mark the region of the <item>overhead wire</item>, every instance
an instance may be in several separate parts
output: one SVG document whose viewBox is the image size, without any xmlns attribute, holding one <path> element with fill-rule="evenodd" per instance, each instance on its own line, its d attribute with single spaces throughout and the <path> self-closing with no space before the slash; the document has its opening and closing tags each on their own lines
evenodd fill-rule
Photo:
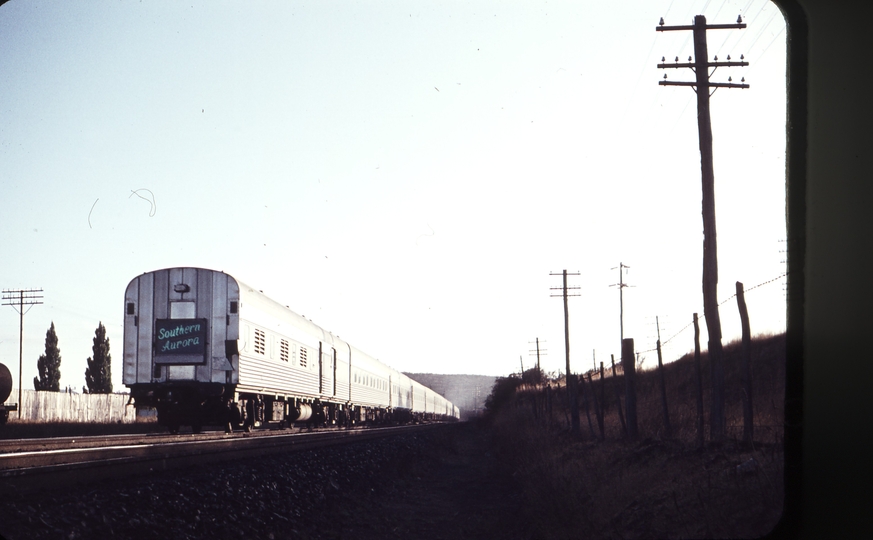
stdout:
<svg viewBox="0 0 873 540">
<path fill-rule="evenodd" d="M 748 288 L 744 289 L 744 294 L 758 288 L 775 282 L 787 276 L 789 272 L 785 272 L 776 277 Z M 687 329 L 693 325 L 695 321 L 692 321 L 677 332 L 667 339 L 661 342 L 662 347 L 681 334 Z M 734 294 L 718 303 L 719 307 L 737 296 L 735 292 Z M 638 351 L 642 354 L 643 353 L 656 351 L 658 349 L 651 349 L 643 351 Z M 698 322 L 704 320 L 705 320 L 705 314 L 698 317 Z"/>
</svg>

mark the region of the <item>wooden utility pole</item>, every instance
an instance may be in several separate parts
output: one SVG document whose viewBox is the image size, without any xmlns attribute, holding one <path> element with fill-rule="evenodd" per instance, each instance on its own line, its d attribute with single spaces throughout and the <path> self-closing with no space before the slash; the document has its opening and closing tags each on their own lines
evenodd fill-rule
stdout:
<svg viewBox="0 0 873 540">
<path fill-rule="evenodd" d="M 536 353 L 537 363 L 537 370 L 540 371 L 541 367 L 540 358 L 541 354 L 544 354 L 548 351 L 540 348 L 540 342 L 539 338 L 536 338 L 536 350 L 530 350 L 529 353 L 532 354 Z"/>
<path fill-rule="evenodd" d="M 675 82 L 664 80 L 658 82 L 664 86 L 692 86 L 697 93 L 699 142 L 701 156 L 704 247 L 703 252 L 703 286 L 704 310 L 709 338 L 708 345 L 713 383 L 711 406 L 711 437 L 715 440 L 722 440 L 725 434 L 724 389 L 724 371 L 722 360 L 721 328 L 718 310 L 717 293 L 718 274 L 712 145 L 712 135 L 710 113 L 710 88 L 750 88 L 744 81 L 740 84 L 731 83 L 717 83 L 708 81 L 711 75 L 710 68 L 741 66 L 748 66 L 748 61 L 731 62 L 728 55 L 728 62 L 721 62 L 715 57 L 713 62 L 708 61 L 706 31 L 712 29 L 739 29 L 747 27 L 739 17 L 737 24 L 721 25 L 707 25 L 704 15 L 697 15 L 692 26 L 664 26 L 663 17 L 655 31 L 693 30 L 694 62 L 690 57 L 688 63 L 679 63 L 678 59 L 672 64 L 664 63 L 664 57 L 657 68 L 691 68 L 696 74 L 695 82 Z"/>
<path fill-rule="evenodd" d="M 750 325 L 748 312 L 744 297 L 744 288 L 742 282 L 736 282 L 736 292 L 738 307 L 741 319 L 742 333 L 741 375 L 743 414 L 744 422 L 743 441 L 749 443 L 753 441 L 753 420 L 751 366 L 751 348 Z"/>
<path fill-rule="evenodd" d="M 22 381 L 23 351 L 23 323 L 24 315 L 33 305 L 42 304 L 42 289 L 3 289 L 2 294 L 3 304 L 12 306 L 20 315 L 20 331 L 19 354 L 19 370 L 18 387 L 19 391 L 18 400 L 18 418 L 21 419 L 22 403 L 22 390 L 23 386 Z M 26 311 L 23 306 L 28 306 Z"/>
<path fill-rule="evenodd" d="M 631 267 L 624 265 L 620 262 L 619 267 L 613 268 L 611 270 L 619 269 L 620 280 L 618 284 L 614 284 L 609 286 L 617 286 L 620 294 L 620 339 L 622 343 L 624 339 L 623 334 L 623 288 L 630 286 L 623 282 L 623 270 Z"/>
<path fill-rule="evenodd" d="M 662 354 L 660 336 L 660 331 L 658 317 L 656 316 L 657 339 L 656 346 L 658 358 L 658 369 L 660 377 L 660 381 L 662 402 L 662 411 L 665 428 L 665 433 L 668 438 L 672 436 L 672 430 L 668 410 L 665 377 L 664 368 L 662 362 Z"/>
<path fill-rule="evenodd" d="M 563 284 L 562 288 L 553 287 L 551 290 L 562 290 L 562 294 L 551 294 L 552 297 L 563 296 L 564 320 L 565 346 L 566 366 L 566 375 L 568 398 L 571 417 L 571 432 L 575 435 L 579 435 L 580 429 L 580 424 L 577 398 L 576 379 L 572 374 L 570 366 L 569 325 L 568 320 L 568 296 L 578 296 L 578 294 L 568 294 L 568 290 L 578 290 L 580 287 L 567 287 L 567 275 L 580 275 L 579 272 L 568 274 L 565 268 L 561 274 L 555 273 L 550 273 L 550 275 L 563 275 Z"/>
</svg>

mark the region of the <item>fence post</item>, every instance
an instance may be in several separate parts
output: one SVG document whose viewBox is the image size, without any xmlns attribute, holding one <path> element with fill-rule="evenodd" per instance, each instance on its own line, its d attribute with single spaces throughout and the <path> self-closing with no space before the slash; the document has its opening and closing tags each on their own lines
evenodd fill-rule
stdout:
<svg viewBox="0 0 873 540">
<path fill-rule="evenodd" d="M 627 420 L 628 436 L 631 441 L 637 440 L 638 435 L 638 431 L 635 388 L 635 367 L 634 342 L 632 338 L 627 338 L 622 341 L 622 355 L 621 359 L 623 368 L 626 385 L 626 395 L 625 399 L 627 411 Z"/>
<path fill-rule="evenodd" d="M 738 281 L 736 284 L 736 293 L 742 328 L 741 380 L 742 386 L 742 396 L 744 425 L 743 438 L 744 442 L 750 443 L 753 438 L 753 421 L 751 367 L 751 349 L 750 326 L 749 318 L 747 308 L 744 297 L 744 288 L 742 283 Z"/>
<path fill-rule="evenodd" d="M 580 388 L 583 394 L 583 401 L 588 424 L 592 440 L 596 439 L 596 436 L 593 427 L 592 421 L 590 417 L 590 409 L 589 404 L 590 388 L 586 387 L 584 374 L 580 374 L 578 377 L 579 379 L 577 387 Z"/>
<path fill-rule="evenodd" d="M 662 411 L 665 428 L 665 433 L 668 438 L 672 436 L 672 430 L 668 410 L 664 369 L 662 362 L 662 355 L 660 338 L 657 342 L 658 368 L 660 380 L 662 403 Z"/>
<path fill-rule="evenodd" d="M 546 398 L 546 410 L 548 421 L 547 423 L 550 424 L 554 423 L 553 419 L 552 408 L 552 393 L 551 384 L 548 382 L 545 390 Z"/>
<path fill-rule="evenodd" d="M 600 434 L 600 440 L 603 441 L 605 437 L 604 436 L 604 427 L 602 405 L 598 400 L 592 381 L 590 372 L 588 375 L 588 387 L 594 402 L 595 414 Z"/>
<path fill-rule="evenodd" d="M 606 402 L 603 398 L 603 388 L 606 383 L 603 379 L 603 362 L 600 362 L 600 436 L 601 440 L 606 440 L 606 431 L 603 426 L 603 417 L 606 416 Z"/>
<path fill-rule="evenodd" d="M 700 347 L 700 331 L 698 321 L 698 313 L 693 313 L 695 358 L 697 398 L 697 444 L 700 449 L 704 446 L 704 423 L 703 400 L 702 377 L 702 367 Z"/>
<path fill-rule="evenodd" d="M 611 355 L 612 365 L 613 385 L 616 391 L 616 396 L 618 409 L 618 413 L 622 429 L 622 433 L 624 437 L 627 437 L 628 433 L 626 424 L 622 409 L 620 388 L 617 379 L 614 360 L 614 355 Z"/>
</svg>

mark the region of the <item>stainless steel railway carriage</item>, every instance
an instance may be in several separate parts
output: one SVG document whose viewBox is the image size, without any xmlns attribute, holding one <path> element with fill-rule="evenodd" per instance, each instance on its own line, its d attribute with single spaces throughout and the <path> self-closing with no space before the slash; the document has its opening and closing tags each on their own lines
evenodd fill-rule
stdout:
<svg viewBox="0 0 873 540">
<path fill-rule="evenodd" d="M 371 357 L 251 287 L 222 272 L 196 268 L 171 268 L 147 272 L 129 282 L 125 295 L 123 382 L 129 388 L 137 406 L 156 407 L 159 422 L 176 433 L 181 425 L 191 425 L 195 433 L 208 424 L 247 429 L 270 421 L 285 425 L 295 422 L 348 425 L 363 422 L 402 422 L 459 418 L 459 409 L 442 396 Z"/>
</svg>

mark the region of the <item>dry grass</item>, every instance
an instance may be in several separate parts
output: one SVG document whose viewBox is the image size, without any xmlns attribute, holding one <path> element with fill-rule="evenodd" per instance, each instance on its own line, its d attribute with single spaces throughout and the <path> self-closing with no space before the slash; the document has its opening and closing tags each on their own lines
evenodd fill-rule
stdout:
<svg viewBox="0 0 873 540">
<path fill-rule="evenodd" d="M 784 336 L 772 336 L 754 341 L 752 350 L 755 435 L 753 445 L 742 445 L 737 439 L 742 436 L 742 407 L 739 391 L 739 343 L 725 346 L 726 411 L 729 437 L 726 443 L 697 448 L 695 371 L 692 357 L 666 365 L 666 384 L 673 434 L 669 439 L 664 434 L 659 377 L 655 370 L 637 374 L 639 441 L 624 441 L 617 412 L 614 382 L 624 391 L 624 379 L 605 379 L 605 441 L 591 439 L 584 407 L 580 413 L 582 437 L 569 436 L 564 394 L 559 392 L 554 399 L 550 422 L 542 407 L 535 418 L 530 394 L 522 397 L 494 417 L 493 430 L 501 465 L 520 482 L 525 495 L 526 521 L 542 540 L 584 538 L 754 538 L 768 533 L 779 521 L 784 500 L 782 430 L 785 373 Z M 709 388 L 708 357 L 703 358 L 704 413 L 708 422 Z M 594 381 L 594 389 L 600 397 L 600 381 Z M 592 406 L 591 417 L 596 433 L 598 429 Z"/>
</svg>

